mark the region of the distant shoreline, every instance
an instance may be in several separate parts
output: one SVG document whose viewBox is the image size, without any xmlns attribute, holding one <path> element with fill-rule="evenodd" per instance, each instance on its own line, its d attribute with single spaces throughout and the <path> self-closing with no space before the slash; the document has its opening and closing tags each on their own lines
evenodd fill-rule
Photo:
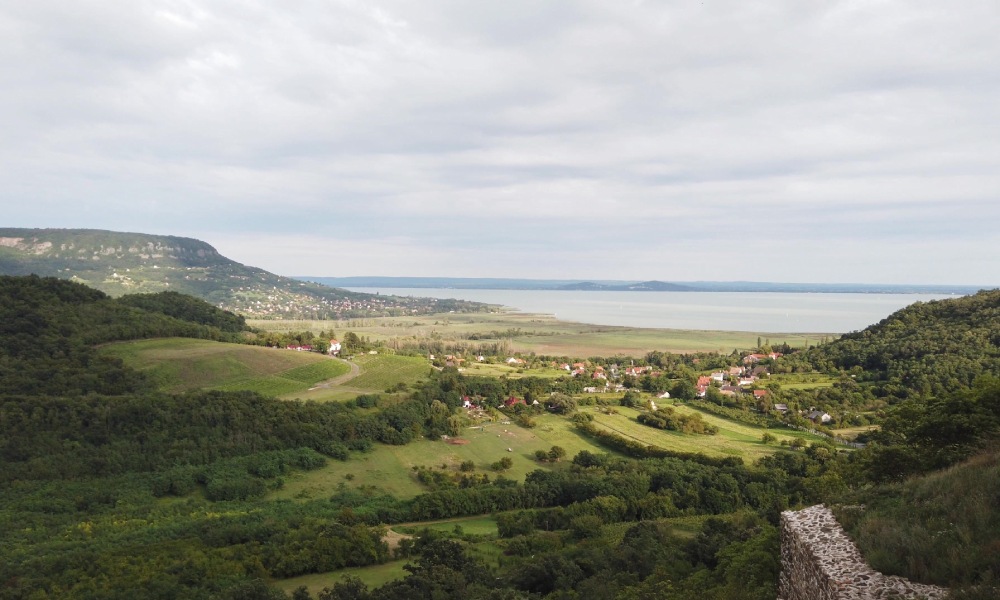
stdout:
<svg viewBox="0 0 1000 600">
<path fill-rule="evenodd" d="M 296 276 L 297 279 L 340 288 L 398 288 L 433 289 L 500 290 L 649 292 L 654 291 L 695 292 L 811 293 L 916 294 L 968 295 L 992 286 L 958 285 L 828 283 L 796 283 L 729 281 L 666 282 L 662 281 L 510 279 L 504 278 L 391 277 L 372 276 L 336 277 Z"/>
</svg>

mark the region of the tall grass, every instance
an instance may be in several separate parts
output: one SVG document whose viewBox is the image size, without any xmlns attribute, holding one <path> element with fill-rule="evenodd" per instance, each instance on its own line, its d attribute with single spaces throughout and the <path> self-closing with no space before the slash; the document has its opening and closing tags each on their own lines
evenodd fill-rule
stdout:
<svg viewBox="0 0 1000 600">
<path fill-rule="evenodd" d="M 836 509 L 837 516 L 873 568 L 888 574 L 900 575 L 912 580 L 955 588 L 966 588 L 961 598 L 1000 598 L 1000 504 L 1000 451 L 994 450 L 948 469 L 899 484 L 888 485 L 864 491 L 858 499 L 866 509 Z"/>
</svg>

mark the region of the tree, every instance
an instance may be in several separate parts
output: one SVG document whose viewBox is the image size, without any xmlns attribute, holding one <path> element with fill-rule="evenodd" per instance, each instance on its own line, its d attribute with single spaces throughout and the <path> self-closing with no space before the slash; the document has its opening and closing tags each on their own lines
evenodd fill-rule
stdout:
<svg viewBox="0 0 1000 600">
<path fill-rule="evenodd" d="M 766 431 L 761 437 L 761 441 L 765 444 L 769 444 L 773 443 L 778 439 L 774 435 Z"/>
<path fill-rule="evenodd" d="M 558 461 L 566 456 L 566 450 L 559 446 L 553 446 L 548 453 L 548 458 L 553 461 Z"/>
<path fill-rule="evenodd" d="M 513 463 L 512 459 L 509 457 L 504 457 L 499 460 L 491 464 L 491 468 L 496 471 L 505 471 L 511 468 Z"/>
<path fill-rule="evenodd" d="M 557 414 L 567 414 L 577 410 L 577 404 L 575 399 L 563 393 L 554 393 L 546 402 L 547 408 Z"/>
<path fill-rule="evenodd" d="M 627 390 L 624 395 L 620 401 L 620 405 L 624 407 L 629 407 L 633 408 L 638 407 L 641 403 L 641 394 L 632 390 Z"/>
</svg>

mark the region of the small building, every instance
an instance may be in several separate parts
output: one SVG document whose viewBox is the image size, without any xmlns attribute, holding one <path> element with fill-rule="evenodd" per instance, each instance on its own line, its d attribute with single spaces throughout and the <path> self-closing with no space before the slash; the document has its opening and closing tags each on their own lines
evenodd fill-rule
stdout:
<svg viewBox="0 0 1000 600">
<path fill-rule="evenodd" d="M 832 417 L 828 413 L 821 411 L 817 410 L 813 410 L 806 415 L 806 418 L 816 423 L 824 424 L 832 421 Z"/>
<path fill-rule="evenodd" d="M 329 343 L 329 348 L 328 353 L 334 356 L 338 355 L 341 350 L 341 343 L 335 339 L 331 339 Z"/>
<path fill-rule="evenodd" d="M 788 407 L 787 404 L 781 403 L 776 403 L 778 404 L 774 404 L 773 409 L 778 412 L 784 413 L 788 411 Z"/>
</svg>

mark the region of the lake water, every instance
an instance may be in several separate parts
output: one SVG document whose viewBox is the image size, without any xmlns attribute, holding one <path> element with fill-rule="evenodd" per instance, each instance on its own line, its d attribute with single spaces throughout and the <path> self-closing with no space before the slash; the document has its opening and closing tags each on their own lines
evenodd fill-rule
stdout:
<svg viewBox="0 0 1000 600">
<path fill-rule="evenodd" d="M 551 314 L 561 320 L 603 325 L 656 328 L 795 333 L 844 333 L 861 329 L 878 322 L 897 310 L 913 303 L 956 296 L 921 294 L 774 293 L 738 292 L 623 292 L 536 290 L 485 290 L 410 288 L 348 288 L 360 292 L 441 298 L 453 298 L 501 305 L 525 312 Z"/>
</svg>

